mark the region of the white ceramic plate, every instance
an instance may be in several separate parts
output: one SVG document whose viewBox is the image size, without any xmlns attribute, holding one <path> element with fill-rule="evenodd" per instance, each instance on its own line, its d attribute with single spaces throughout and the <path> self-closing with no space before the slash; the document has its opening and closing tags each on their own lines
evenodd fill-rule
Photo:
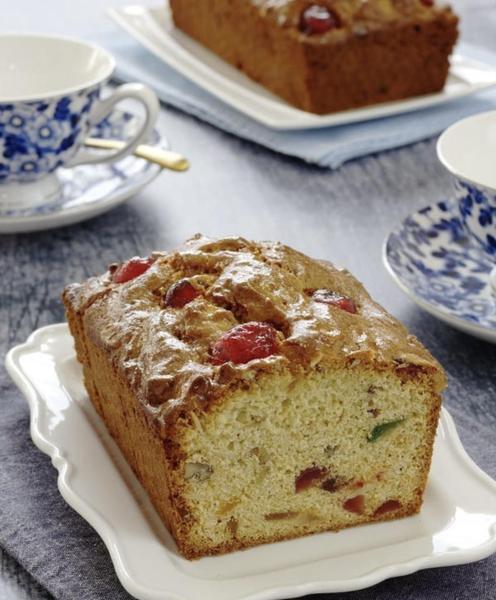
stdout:
<svg viewBox="0 0 496 600">
<path fill-rule="evenodd" d="M 449 101 L 478 91 L 496 84 L 496 68 L 458 55 L 453 57 L 450 74 L 444 90 L 440 93 L 321 116 L 294 108 L 247 77 L 239 71 L 175 28 L 172 21 L 168 2 L 164 1 L 165 6 L 155 8 L 136 6 L 109 9 L 109 15 L 125 30 L 160 59 L 198 85 L 241 112 L 271 128 L 284 130 L 318 128 L 374 119 L 417 110 Z"/>
<path fill-rule="evenodd" d="M 76 361 L 71 337 L 65 323 L 38 329 L 27 341 L 9 352 L 6 363 L 8 371 L 28 400 L 31 411 L 31 435 L 36 445 L 49 456 L 59 472 L 58 485 L 65 500 L 92 525 L 105 542 L 120 580 L 129 593 L 142 600 L 271 600 L 324 592 L 343 592 L 371 586 L 387 578 L 408 574 L 424 568 L 459 564 L 479 560 L 496 551 L 496 484 L 473 463 L 462 448 L 451 417 L 443 410 L 425 502 L 420 515 L 396 521 L 358 527 L 337 533 L 327 533 L 190 562 L 180 556 L 171 537 L 159 520 L 144 492 L 90 404 L 83 385 L 80 366 Z"/>
</svg>

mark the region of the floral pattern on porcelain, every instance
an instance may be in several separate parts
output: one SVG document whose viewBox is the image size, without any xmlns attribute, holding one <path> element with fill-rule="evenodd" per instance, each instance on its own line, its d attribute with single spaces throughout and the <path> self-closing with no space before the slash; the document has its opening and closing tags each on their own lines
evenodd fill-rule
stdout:
<svg viewBox="0 0 496 600">
<path fill-rule="evenodd" d="M 33 181 L 51 172 L 71 160 L 82 143 L 88 128 L 88 120 L 95 100 L 99 98 L 102 85 L 98 85 L 72 94 L 52 99 L 33 101 L 0 103 L 0 181 L 17 182 Z"/>
<path fill-rule="evenodd" d="M 480 185 L 475 186 L 460 180 L 457 180 L 456 185 L 457 194 L 461 218 L 470 234 L 477 240 L 488 253 L 496 259 L 496 192 Z"/>
<path fill-rule="evenodd" d="M 153 163 L 132 156 L 128 156 L 115 163 L 108 164 L 82 165 L 71 168 L 62 168 L 57 171 L 56 176 L 60 186 L 59 192 L 53 200 L 34 207 L 22 208 L 0 208 L 0 220 L 7 224 L 10 219 L 56 217 L 71 211 L 85 211 L 98 204 L 102 205 L 111 200 L 117 194 L 127 197 L 128 191 L 139 188 L 160 172 L 160 167 Z M 108 116 L 90 129 L 89 135 L 96 138 L 126 140 L 135 134 L 141 124 L 141 117 L 115 108 Z M 149 145 L 156 145 L 166 149 L 168 145 L 167 140 L 155 130 L 148 141 Z"/>
<path fill-rule="evenodd" d="M 441 202 L 423 209 L 407 218 L 397 230 L 390 234 L 385 246 L 385 257 L 391 269 L 402 285 L 408 289 L 413 295 L 441 311 L 457 318 L 496 331 L 496 299 L 492 293 L 490 283 L 490 274 L 494 266 L 493 258 L 468 236 L 464 225 L 459 215 L 456 200 Z"/>
</svg>

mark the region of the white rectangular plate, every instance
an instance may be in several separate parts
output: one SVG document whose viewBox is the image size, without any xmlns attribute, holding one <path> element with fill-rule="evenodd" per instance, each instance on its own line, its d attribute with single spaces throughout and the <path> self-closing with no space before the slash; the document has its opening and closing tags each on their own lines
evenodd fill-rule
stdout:
<svg viewBox="0 0 496 600">
<path fill-rule="evenodd" d="M 154 8 L 135 6 L 108 9 L 108 13 L 118 24 L 153 54 L 183 75 L 221 100 L 255 120 L 271 128 L 283 130 L 319 128 L 375 119 L 412 111 L 444 103 L 496 85 L 496 68 L 459 55 L 453 57 L 448 81 L 443 91 L 439 93 L 321 116 L 295 108 L 250 79 L 241 72 L 175 28 L 167 1 L 165 6 Z"/>
<path fill-rule="evenodd" d="M 344 592 L 371 586 L 387 578 L 408 574 L 424 568 L 461 564 L 484 558 L 496 551 L 496 484 L 473 463 L 462 448 L 451 417 L 444 409 L 437 436 L 432 467 L 424 504 L 420 515 L 400 520 L 358 527 L 335 533 L 326 533 L 191 562 L 180 556 L 170 535 L 158 518 L 145 493 L 91 405 L 83 385 L 81 369 L 75 357 L 72 340 L 65 323 L 39 329 L 24 343 L 8 353 L 6 364 L 9 373 L 27 398 L 31 411 L 31 435 L 36 445 L 49 456 L 59 472 L 58 485 L 65 500 L 92 525 L 106 544 L 119 579 L 129 593 L 142 600 L 271 600 L 324 592 Z"/>
</svg>

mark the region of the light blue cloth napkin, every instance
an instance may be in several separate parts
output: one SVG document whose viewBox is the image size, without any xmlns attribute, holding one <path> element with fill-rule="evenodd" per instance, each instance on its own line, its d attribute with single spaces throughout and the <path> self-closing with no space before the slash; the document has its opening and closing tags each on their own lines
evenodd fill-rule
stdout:
<svg viewBox="0 0 496 600">
<path fill-rule="evenodd" d="M 466 116 L 487 110 L 496 109 L 496 88 L 443 105 L 397 116 L 342 126 L 321 128 L 316 130 L 278 131 L 266 127 L 214 97 L 164 63 L 122 31 L 114 31 L 97 41 L 113 54 L 117 61 L 116 78 L 123 81 L 141 81 L 154 89 L 162 101 L 193 115 L 227 132 L 257 143 L 280 153 L 298 158 L 323 167 L 336 168 L 348 160 L 385 150 L 392 149 L 434 136 L 456 121 Z M 459 49 L 466 55 L 496 65 L 496 55 L 466 45 Z"/>
</svg>

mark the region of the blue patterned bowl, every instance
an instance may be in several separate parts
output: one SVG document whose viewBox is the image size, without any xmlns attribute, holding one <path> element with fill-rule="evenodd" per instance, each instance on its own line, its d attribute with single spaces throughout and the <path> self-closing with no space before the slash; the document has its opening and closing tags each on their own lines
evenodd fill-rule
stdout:
<svg viewBox="0 0 496 600">
<path fill-rule="evenodd" d="M 496 260 L 496 111 L 491 111 L 467 118 L 448 128 L 439 139 L 437 148 L 439 160 L 456 178 L 456 194 L 461 220 L 467 231 L 489 256 Z"/>
<path fill-rule="evenodd" d="M 157 98 L 151 90 L 140 84 L 127 84 L 119 87 L 107 98 L 101 99 L 102 88 L 112 74 L 115 64 L 113 57 L 101 48 L 76 40 L 51 36 L 7 34 L 0 37 L 0 208 L 14 204 L 31 205 L 48 200 L 48 192 L 56 194 L 55 180 L 51 174 L 60 166 L 70 167 L 78 164 L 113 162 L 133 152 L 136 147 L 153 129 L 159 107 Z M 85 139 L 92 127 L 111 113 L 115 104 L 127 98 L 137 99 L 144 105 L 146 114 L 141 126 L 124 147 L 116 152 L 93 154 L 82 149 Z"/>
</svg>

